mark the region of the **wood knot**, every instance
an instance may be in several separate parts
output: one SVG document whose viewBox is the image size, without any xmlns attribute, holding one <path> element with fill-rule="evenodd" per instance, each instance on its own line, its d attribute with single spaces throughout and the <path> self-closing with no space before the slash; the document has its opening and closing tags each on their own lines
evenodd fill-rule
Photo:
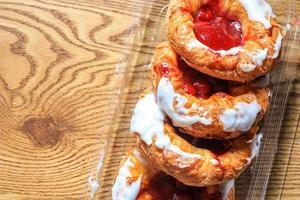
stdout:
<svg viewBox="0 0 300 200">
<path fill-rule="evenodd" d="M 61 134 L 58 128 L 58 126 L 54 121 L 52 117 L 48 117 L 44 118 L 31 118 L 25 121 L 23 125 L 22 130 L 27 133 L 34 143 L 39 145 L 42 146 L 50 145 L 51 146 L 55 145 L 59 140 Z"/>
</svg>

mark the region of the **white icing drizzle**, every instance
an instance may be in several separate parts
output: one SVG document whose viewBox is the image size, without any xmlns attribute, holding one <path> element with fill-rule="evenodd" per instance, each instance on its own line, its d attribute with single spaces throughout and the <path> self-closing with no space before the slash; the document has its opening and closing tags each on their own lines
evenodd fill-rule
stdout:
<svg viewBox="0 0 300 200">
<path fill-rule="evenodd" d="M 268 49 L 266 48 L 262 50 L 249 51 L 241 47 L 234 47 L 228 50 L 214 50 L 205 45 L 196 39 L 191 39 L 187 44 L 188 50 L 190 51 L 194 48 L 199 48 L 208 49 L 213 52 L 216 53 L 220 54 L 221 56 L 225 56 L 236 55 L 241 52 L 244 52 L 248 54 L 253 62 L 254 63 L 246 63 L 242 64 L 239 66 L 242 71 L 247 72 L 253 71 L 256 67 L 262 65 L 263 61 L 267 58 L 267 55 Z"/>
<path fill-rule="evenodd" d="M 263 136 L 263 134 L 261 133 L 258 134 L 257 133 L 253 139 L 252 138 L 251 147 L 251 154 L 249 158 L 248 159 L 248 163 L 246 164 L 250 164 L 254 157 L 257 156 L 258 152 L 259 154 L 259 148 L 260 150 L 261 143 Z"/>
<path fill-rule="evenodd" d="M 257 115 L 260 111 L 261 110 L 261 106 L 255 101 L 254 101 L 250 103 L 240 102 L 234 105 L 234 108 L 230 109 L 227 109 L 221 114 L 220 119 L 223 124 L 223 130 L 229 132 L 238 131 L 242 131 L 244 132 L 249 130 L 254 122 L 255 122 Z"/>
<path fill-rule="evenodd" d="M 219 165 L 219 161 L 215 159 L 210 159 L 211 164 L 214 165 Z"/>
<path fill-rule="evenodd" d="M 234 185 L 234 179 L 230 179 L 232 180 L 227 181 L 224 183 L 220 184 L 219 189 L 220 187 L 222 198 L 222 200 L 225 200 L 227 197 L 230 191 Z"/>
<path fill-rule="evenodd" d="M 264 60 L 265 60 L 267 56 L 268 50 L 266 47 L 265 49 L 261 50 L 252 51 L 251 54 L 252 61 L 258 66 L 262 65 Z"/>
<path fill-rule="evenodd" d="M 191 50 L 194 48 L 201 48 L 208 49 L 213 52 L 216 53 L 220 54 L 222 56 L 231 55 L 235 55 L 239 53 L 242 49 L 241 47 L 234 47 L 228 50 L 214 50 L 210 48 L 196 39 L 191 39 L 187 44 L 188 49 Z"/>
<path fill-rule="evenodd" d="M 213 120 L 204 116 L 207 114 L 207 110 L 205 111 L 202 106 L 201 108 L 195 104 L 192 105 L 190 109 L 184 107 L 187 101 L 185 97 L 175 92 L 174 88 L 172 84 L 168 78 L 164 77 L 163 76 L 160 80 L 157 91 L 157 100 L 159 105 L 168 115 L 173 121 L 175 125 L 182 127 L 189 127 L 193 124 L 197 123 L 201 123 L 205 125 L 211 125 Z M 188 116 L 188 114 L 191 110 L 195 111 L 199 111 L 195 113 L 197 113 L 202 112 L 202 116 L 197 115 L 193 116 Z M 177 102 L 176 106 L 174 103 Z"/>
<path fill-rule="evenodd" d="M 244 72 L 249 72 L 253 71 L 256 67 L 256 65 L 248 63 L 246 64 L 242 64 L 240 65 L 240 69 Z"/>
<path fill-rule="evenodd" d="M 130 158 L 128 158 L 120 169 L 118 175 L 117 175 L 115 183 L 112 188 L 112 199 L 115 200 L 135 200 L 139 192 L 141 183 L 142 176 L 140 175 L 136 181 L 129 184 L 127 179 L 131 177 L 132 175 L 130 171 L 130 168 L 134 167 L 134 163 L 133 162 L 132 163 Z"/>
<path fill-rule="evenodd" d="M 131 132 L 134 132 L 139 134 L 141 138 L 146 144 L 151 145 L 155 137 L 155 145 L 159 148 L 164 150 L 168 150 L 177 154 L 185 158 L 201 158 L 201 156 L 196 154 L 192 154 L 187 152 L 185 152 L 178 147 L 172 144 L 170 139 L 164 132 L 164 123 L 165 115 L 156 102 L 155 95 L 153 93 L 145 95 L 145 97 L 138 101 L 135 108 L 133 116 L 131 120 L 130 128 Z"/>
<path fill-rule="evenodd" d="M 282 37 L 281 33 L 279 33 L 274 46 L 274 53 L 272 58 L 277 58 L 279 54 L 281 47 L 282 41 Z"/>
<path fill-rule="evenodd" d="M 240 2 L 246 11 L 247 11 L 248 17 L 250 20 L 259 22 L 263 24 L 266 29 L 270 28 L 271 26 L 271 24 L 269 20 L 269 17 L 275 17 L 275 15 L 273 14 L 271 6 L 265 1 L 263 0 L 240 0 Z"/>
<path fill-rule="evenodd" d="M 244 72 L 250 72 L 254 70 L 257 66 L 261 66 L 262 65 L 264 60 L 267 58 L 267 54 L 268 50 L 266 47 L 265 49 L 261 50 L 252 51 L 247 53 L 251 58 L 254 63 L 248 63 L 242 64 L 240 65 L 240 69 Z"/>
</svg>

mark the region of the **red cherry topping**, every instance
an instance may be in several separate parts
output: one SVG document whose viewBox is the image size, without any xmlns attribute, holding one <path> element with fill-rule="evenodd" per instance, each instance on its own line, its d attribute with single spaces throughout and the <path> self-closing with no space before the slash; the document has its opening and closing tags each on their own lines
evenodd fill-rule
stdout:
<svg viewBox="0 0 300 200">
<path fill-rule="evenodd" d="M 184 74 L 183 78 L 184 84 L 184 88 L 186 92 L 192 95 L 198 97 L 196 98 L 208 99 L 212 91 L 212 87 L 209 82 L 203 79 L 200 78 L 202 77 L 191 77 L 190 78 L 189 73 L 185 74 Z M 194 79 L 191 79 L 192 78 Z"/>
<path fill-rule="evenodd" d="M 184 86 L 185 91 L 190 94 L 194 96 L 196 96 L 197 92 L 195 88 L 192 84 L 186 83 Z"/>
<path fill-rule="evenodd" d="M 181 72 L 183 73 L 182 76 L 183 85 L 185 92 L 198 98 L 204 99 L 208 99 L 211 95 L 220 92 L 225 92 L 228 90 L 227 86 L 227 82 L 221 80 L 216 78 L 205 75 L 194 69 L 190 67 L 181 59 L 179 59 L 179 63 L 178 67 Z"/>
<path fill-rule="evenodd" d="M 227 90 L 227 83 L 223 81 L 203 74 L 197 71 L 192 68 L 188 67 L 184 61 L 180 60 L 179 69 L 183 72 L 182 79 L 184 87 L 184 90 L 189 94 L 202 99 L 208 99 L 211 95 L 216 93 L 219 92 L 226 92 Z"/>
<path fill-rule="evenodd" d="M 201 7 L 196 16 L 196 21 L 208 21 L 212 19 L 213 19 L 213 15 L 215 14 L 214 11 L 206 7 Z"/>
<path fill-rule="evenodd" d="M 197 91 L 197 95 L 198 93 L 201 94 L 209 94 L 211 92 L 212 88 L 210 84 L 205 80 L 204 79 L 201 79 L 197 80 L 197 81 L 193 83 L 193 85 L 196 89 Z"/>
<path fill-rule="evenodd" d="M 241 25 L 239 22 L 234 20 L 231 16 L 230 19 L 225 16 L 221 16 L 218 13 L 219 9 L 216 3 L 210 4 L 202 7 L 198 12 L 195 18 L 195 25 L 194 30 L 196 38 L 202 43 L 215 50 L 227 50 L 234 47 L 241 45 L 242 40 L 242 36 Z"/>
<path fill-rule="evenodd" d="M 160 64 L 159 66 L 159 70 L 161 74 L 161 76 L 165 77 L 168 76 L 168 75 L 171 70 L 168 66 L 164 64 Z"/>
</svg>

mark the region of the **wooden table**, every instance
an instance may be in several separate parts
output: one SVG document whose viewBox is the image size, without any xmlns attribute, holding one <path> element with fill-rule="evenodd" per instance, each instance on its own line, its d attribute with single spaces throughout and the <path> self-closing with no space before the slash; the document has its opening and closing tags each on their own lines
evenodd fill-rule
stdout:
<svg viewBox="0 0 300 200">
<path fill-rule="evenodd" d="M 88 199 L 95 195 L 95 199 L 109 199 L 112 178 L 124 151 L 134 145 L 134 139 L 128 132 L 128 125 L 133 107 L 141 90 L 139 85 L 150 81 L 145 75 L 145 66 L 149 63 L 154 47 L 150 32 L 157 34 L 154 29 L 160 21 L 156 20 L 160 10 L 166 4 L 166 0 L 157 1 L 135 0 L 78 0 L 0 0 L 0 150 L 0 199 Z M 299 70 L 288 102 L 280 140 L 267 194 L 268 200 L 280 196 L 284 199 L 299 199 L 300 191 L 300 133 L 299 126 L 300 104 L 300 74 Z M 108 155 L 103 164 L 103 149 L 106 145 Z M 300 1 L 295 5 L 300 9 Z M 106 138 L 112 142 L 107 145 Z M 121 79 L 125 73 L 127 78 Z M 98 187 L 99 182 L 102 186 Z"/>
</svg>

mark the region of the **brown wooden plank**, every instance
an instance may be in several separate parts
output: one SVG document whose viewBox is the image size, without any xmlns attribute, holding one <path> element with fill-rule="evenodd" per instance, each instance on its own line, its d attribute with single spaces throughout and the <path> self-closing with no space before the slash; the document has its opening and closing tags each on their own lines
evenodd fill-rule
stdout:
<svg viewBox="0 0 300 200">
<path fill-rule="evenodd" d="M 97 169 L 106 137 L 105 133 L 110 134 L 113 145 L 109 146 L 108 155 L 102 177 L 99 181 L 103 184 L 96 194 L 96 199 L 110 199 L 110 189 L 120 159 L 126 150 L 135 146 L 135 141 L 128 129 L 130 118 L 139 93 L 150 84 L 147 67 L 155 46 L 153 40 L 158 32 L 156 28 L 162 21 L 160 14 L 161 8 L 167 4 L 167 0 L 140 1 L 136 0 L 98 0 L 26 0 L 0 0 L 0 179 L 0 199 L 89 199 L 91 188 L 88 180 L 91 176 L 93 181 L 97 181 Z M 283 199 L 298 199 L 300 192 L 298 188 L 300 183 L 299 156 L 300 131 L 297 129 L 300 111 L 300 76 L 299 71 L 289 99 L 278 150 L 274 164 L 267 195 L 269 200 L 281 195 Z M 119 109 L 114 113 L 114 103 L 118 101 L 119 79 L 115 68 L 120 68 L 120 74 L 125 73 L 127 78 L 122 81 Z M 281 21 L 284 21 L 285 5 L 280 5 L 277 13 Z M 125 68 L 119 62 L 125 63 L 127 67 L 126 71 L 121 71 Z M 113 116 L 113 125 L 108 126 Z M 297 0 L 297 8 L 300 8 L 300 2 Z"/>
<path fill-rule="evenodd" d="M 130 32 L 134 28 L 138 10 L 132 8 L 137 6 L 137 2 L 131 2 L 125 6 L 121 6 L 120 1 L 43 1 L 33 0 L 25 1 L 0 1 L 0 49 L 1 53 L 0 64 L 0 154 L 0 199 L 79 199 L 88 198 L 91 187 L 88 180 L 97 181 L 97 167 L 101 150 L 105 142 L 105 132 L 111 119 L 111 113 L 114 105 L 116 93 L 114 89 L 118 80 L 118 74 L 115 70 L 128 53 L 128 48 L 126 43 L 130 44 Z"/>
</svg>

